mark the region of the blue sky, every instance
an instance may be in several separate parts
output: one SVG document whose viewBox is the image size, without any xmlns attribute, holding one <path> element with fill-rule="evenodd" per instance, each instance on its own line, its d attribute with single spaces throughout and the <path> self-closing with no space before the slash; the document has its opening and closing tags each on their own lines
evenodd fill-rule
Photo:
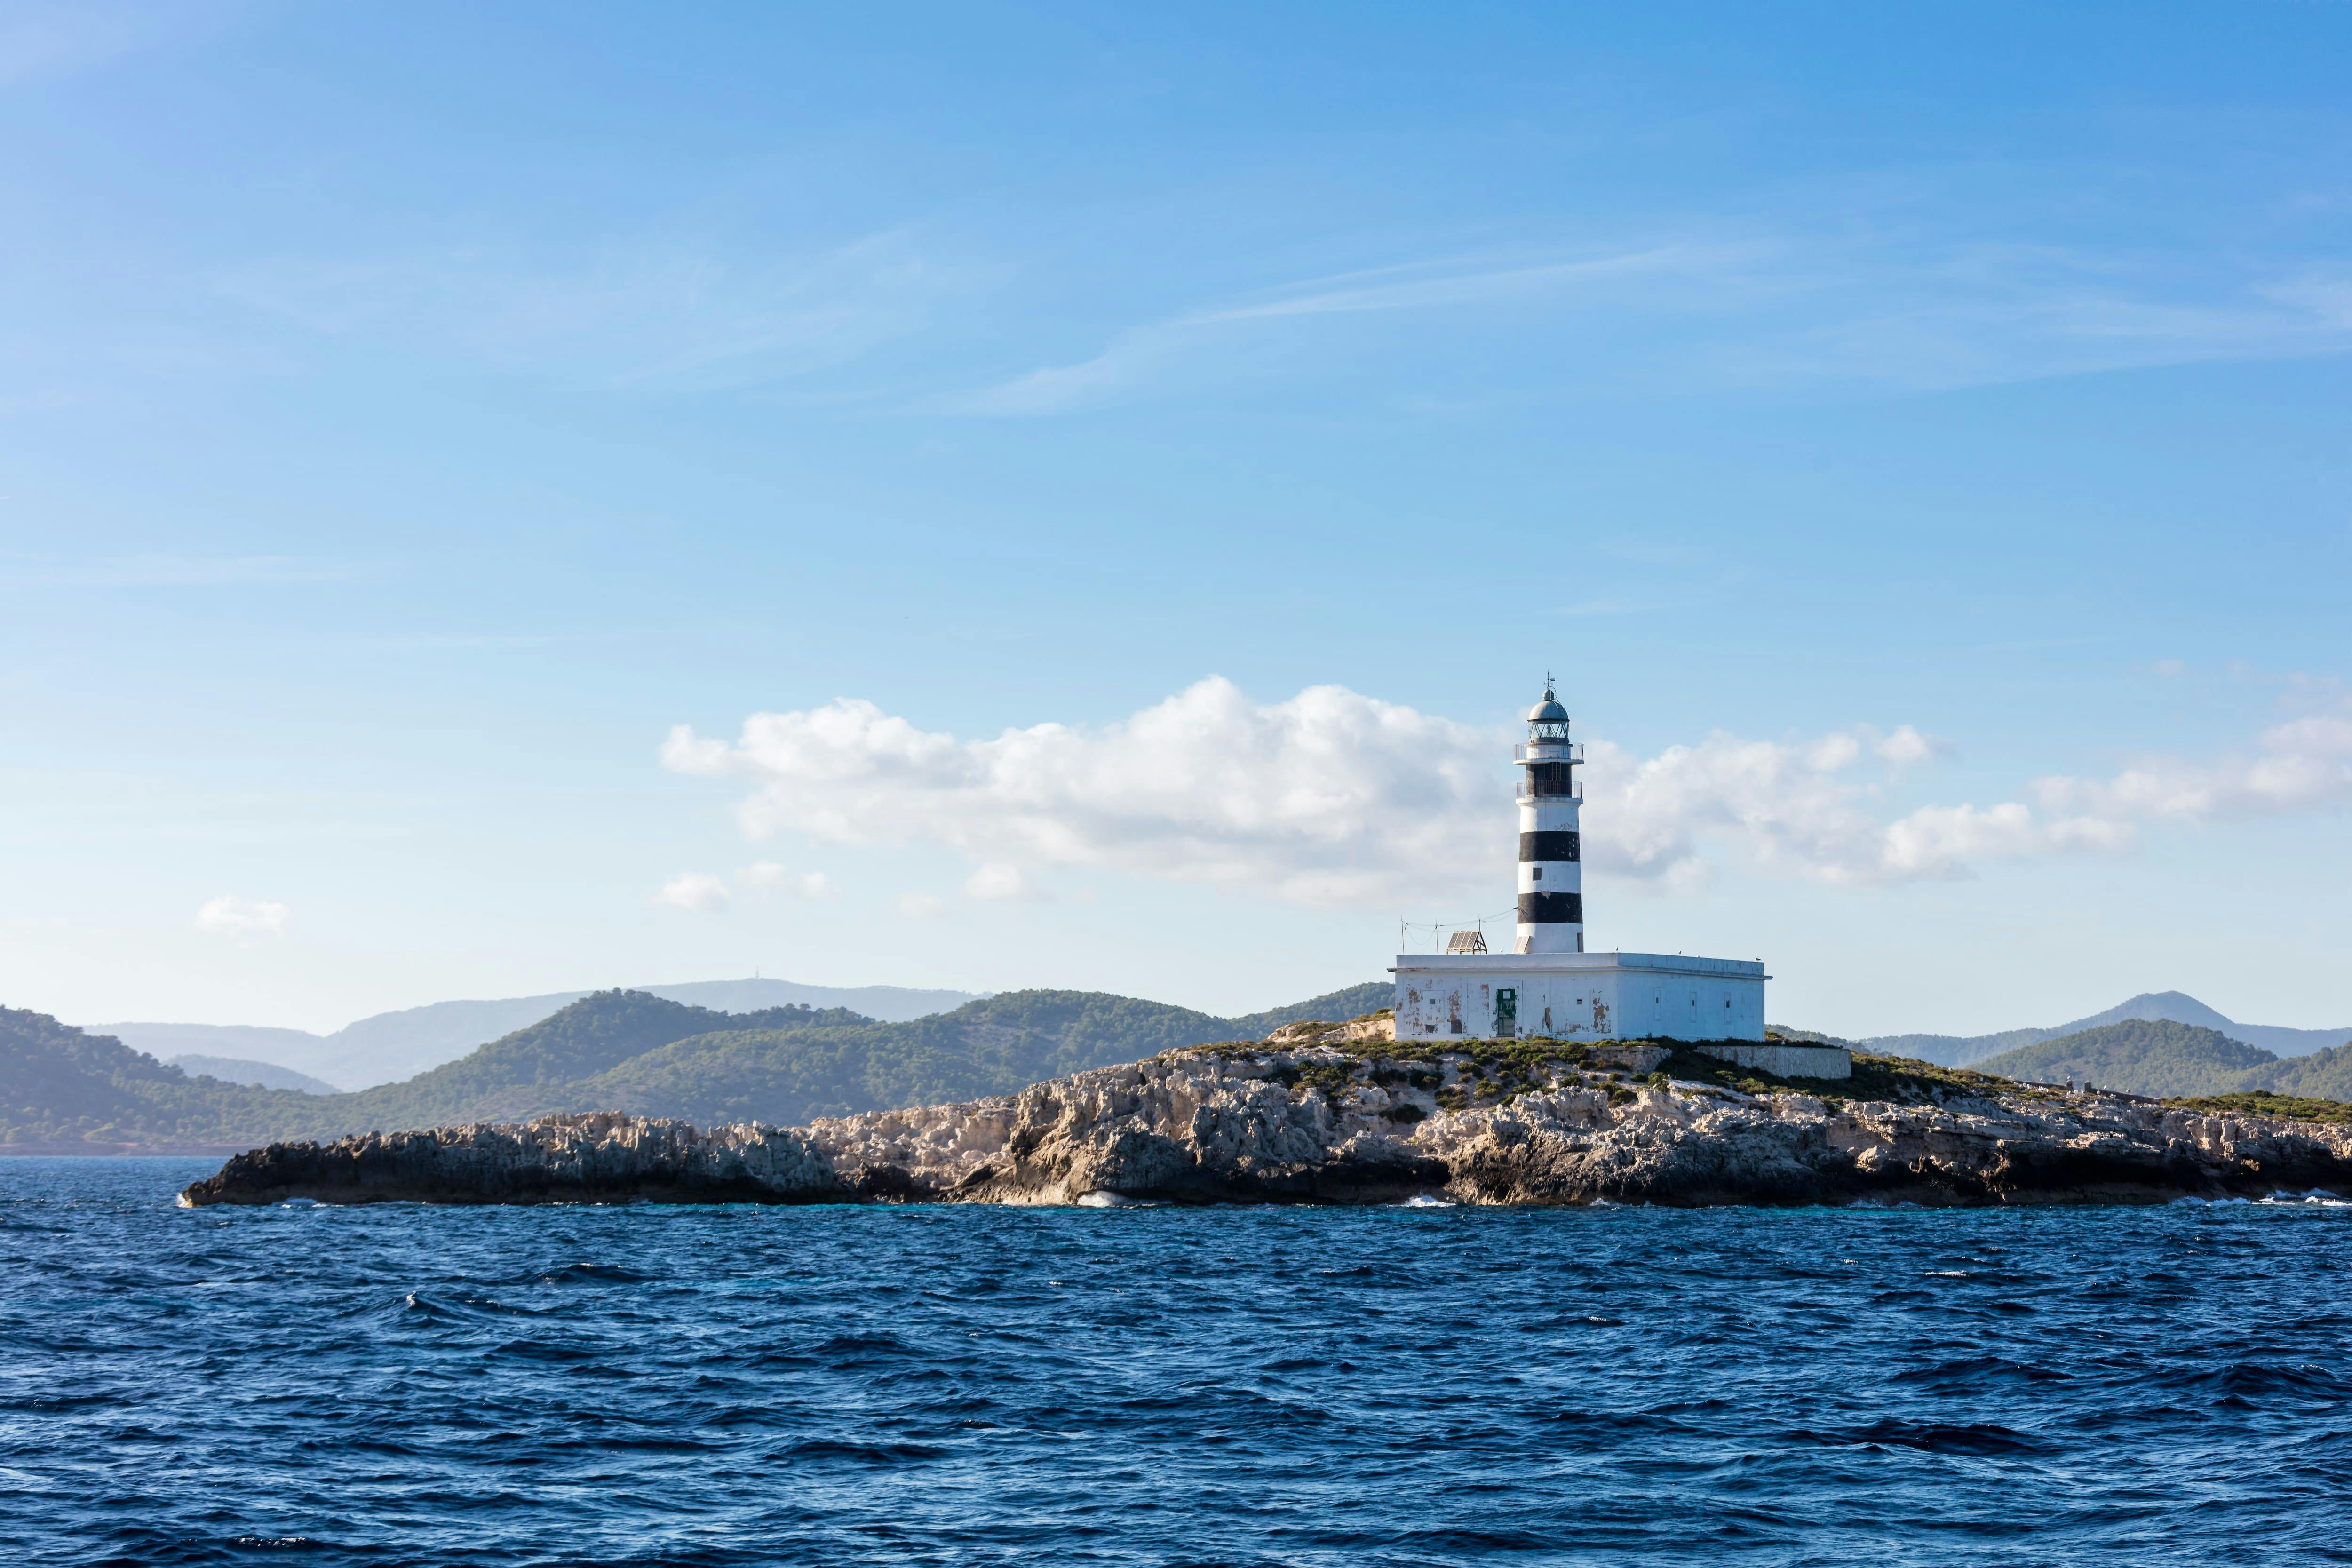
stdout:
<svg viewBox="0 0 2352 1568">
<path fill-rule="evenodd" d="M 1552 669 L 1594 751 L 1590 912 L 1594 944 L 1768 958 L 1777 1019 L 1852 1033 L 2051 1023 L 2168 986 L 2258 1023 L 2352 1023 L 2352 748 L 2345 607 L 2352 575 L 2352 6 L 2257 3 L 2167 6 L 793 7 L 79 5 L 0 10 L 0 999 L 82 1021 L 143 1017 L 319 1026 L 439 998 L 769 973 L 819 983 L 1101 988 L 1237 1011 L 1379 975 L 1397 924 L 1508 907 L 1512 723 Z"/>
</svg>

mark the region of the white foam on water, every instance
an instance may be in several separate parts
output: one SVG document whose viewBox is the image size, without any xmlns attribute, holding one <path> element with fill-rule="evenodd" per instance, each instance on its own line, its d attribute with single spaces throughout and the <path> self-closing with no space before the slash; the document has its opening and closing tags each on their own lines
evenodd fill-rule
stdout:
<svg viewBox="0 0 2352 1568">
<path fill-rule="evenodd" d="M 2277 1193 L 2261 1201 L 2267 1205 L 2301 1206 L 2305 1205 L 2327 1207 L 2352 1207 L 2352 1203 L 2323 1189 L 2313 1189 L 2301 1194 L 2284 1192 Z"/>
<path fill-rule="evenodd" d="M 1454 1201 L 1424 1194 L 1416 1194 L 1391 1206 L 1409 1208 L 1430 1208 L 1460 1206 Z"/>
</svg>

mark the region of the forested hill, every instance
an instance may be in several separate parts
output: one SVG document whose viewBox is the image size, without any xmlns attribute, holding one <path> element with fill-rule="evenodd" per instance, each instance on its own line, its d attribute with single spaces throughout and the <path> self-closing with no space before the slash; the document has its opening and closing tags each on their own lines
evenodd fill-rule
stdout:
<svg viewBox="0 0 2352 1568">
<path fill-rule="evenodd" d="M 1233 1032 L 1224 1038 L 1257 1039 L 1286 1024 L 1307 1020 L 1343 1022 L 1391 1006 L 1395 994 L 1392 981 L 1369 982 L 1317 996 L 1299 1003 L 1224 1020 L 1223 1026 Z"/>
<path fill-rule="evenodd" d="M 2101 1087 L 2154 1097 L 2205 1097 L 2261 1092 L 2311 1099 L 2352 1101 L 2352 1043 L 2284 1059 L 2264 1049 L 2232 1039 L 2217 1030 L 2166 1020 L 2133 1020 L 2095 1028 L 2002 1053 L 1977 1063 L 1975 1070 L 2036 1082 L 2090 1081 Z"/>
<path fill-rule="evenodd" d="M 564 1097 L 569 1088 L 637 1056 L 681 1039 L 720 1030 L 750 1030 L 770 1033 L 871 1024 L 875 1021 L 846 1010 L 787 1006 L 739 1016 L 682 1004 L 639 992 L 610 991 L 591 994 L 461 1058 L 406 1080 L 335 1098 L 329 1105 L 357 1130 L 423 1127 L 464 1121 L 496 1120 L 552 1109 L 584 1109 L 588 1107 L 544 1102 Z"/>
<path fill-rule="evenodd" d="M 2135 1020 L 2104 1026 L 2004 1052 L 1976 1064 L 1975 1070 L 2024 1080 L 2054 1083 L 2070 1079 L 2153 1097 L 2209 1095 L 2240 1087 L 2238 1080 L 2250 1069 L 2276 1066 L 2279 1059 L 2268 1051 L 2233 1040 L 2216 1030 L 2168 1020 Z"/>
<path fill-rule="evenodd" d="M 1872 1053 L 1917 1058 L 1940 1065 L 1979 1067 L 1989 1059 L 2032 1046 L 2082 1035 L 2107 1026 L 2140 1021 L 2168 1021 L 2221 1032 L 2239 1042 L 2262 1048 L 2274 1058 L 2293 1058 L 2352 1042 L 2352 1029 L 2315 1029 L 2249 1024 L 2232 1020 L 2198 999 L 2178 991 L 2142 993 L 2104 1011 L 2053 1027 L 2028 1027 L 1974 1037 L 1914 1034 L 1864 1037 L 1854 1043 Z"/>
<path fill-rule="evenodd" d="M 880 1023 L 841 1008 L 780 1007 L 755 1014 L 724 1014 L 632 992 L 597 993 L 407 1082 L 328 1097 L 194 1079 L 106 1037 L 88 1035 L 39 1015 L 0 1009 L 0 1147 L 237 1148 L 276 1140 L 517 1118 L 559 1110 L 616 1110 L 711 1121 L 755 1120 L 789 1125 L 824 1115 L 975 1098 L 1089 1067 L 1139 1059 L 1178 1046 L 1257 1037 L 1281 1024 L 1308 1017 L 1350 1018 L 1387 1004 L 1391 987 L 1378 982 L 1240 1018 L 1221 1018 L 1176 1006 L 1097 993 L 1015 991 L 904 1023 Z"/>
<path fill-rule="evenodd" d="M 118 1147 L 206 1148 L 305 1131 L 314 1123 L 309 1110 L 332 1101 L 294 1089 L 263 1089 L 188 1074 L 126 1047 L 111 1037 L 89 1035 L 41 1014 L 0 1007 L 0 1152 L 83 1148 L 103 1152 Z"/>
</svg>

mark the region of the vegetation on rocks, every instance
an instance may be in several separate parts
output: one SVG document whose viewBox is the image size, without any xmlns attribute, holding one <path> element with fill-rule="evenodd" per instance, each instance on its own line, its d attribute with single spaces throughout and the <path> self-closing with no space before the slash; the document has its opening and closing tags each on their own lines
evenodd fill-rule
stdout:
<svg viewBox="0 0 2352 1568">
<path fill-rule="evenodd" d="M 1829 1101 L 1814 1092 L 1760 1093 L 1668 1075 L 1663 1044 L 1589 1047 L 1580 1064 L 1495 1042 L 1428 1058 L 1384 1056 L 1369 1041 L 1352 1051 L 1320 1045 L 1191 1047 L 1042 1082 L 1010 1095 L 778 1128 L 593 1115 L 281 1145 L 237 1158 L 184 1194 L 189 1204 L 416 1200 L 449 1202 L 1095 1202 L 1099 1196 L 1182 1203 L 1392 1203 L 1431 1193 L 1474 1204 L 2116 1203 L 2322 1189 L 2352 1194 L 2352 1124 L 2175 1110 L 2129 1097 L 2030 1094 L 1979 1074 L 1951 1082 L 1885 1058 L 1882 1070 L 1913 1102 Z"/>
<path fill-rule="evenodd" d="M 2215 1114 L 2231 1113 L 2334 1123 L 2352 1123 L 2352 1104 L 2342 1100 L 2278 1094 L 2267 1091 L 2253 1091 L 2170 1100 L 2167 1104 L 2198 1111 Z"/>
<path fill-rule="evenodd" d="M 1383 1090 L 1401 1130 L 1418 1117 L 1506 1106 L 1527 1094 L 1590 1087 L 1621 1106 L 1653 1089 L 1685 1097 L 1803 1095 L 1833 1108 L 1868 1103 L 1937 1108 L 1981 1102 L 2057 1103 L 2064 1095 L 1979 1071 L 1856 1052 L 1850 1080 L 1790 1079 L 1719 1060 L 1677 1041 L 1388 1040 L 1386 1010 L 1349 1015 L 1344 1007 L 1388 994 L 1377 983 L 1239 1019 L 1091 992 L 1013 992 L 909 1023 L 883 1024 L 838 1009 L 780 1008 L 745 1016 L 719 1013 L 633 992 L 601 992 L 407 1082 L 341 1096 L 269 1090 L 196 1077 L 38 1014 L 0 1009 L 0 1146 L 21 1148 L 218 1149 L 370 1131 L 515 1121 L 552 1113 L 618 1112 L 683 1119 L 706 1127 L 741 1121 L 795 1126 L 821 1118 L 971 1100 L 1097 1068 L 1176 1053 L 1207 1053 L 1224 1060 L 1268 1056 L 1251 1031 L 1278 1033 L 1274 1076 L 1294 1098 L 1316 1097 L 1338 1116 L 1364 1088 Z M 2135 1089 L 2116 1053 L 2132 1040 L 2170 1042 L 2180 1078 L 2163 1080 L 2176 1105 L 2326 1121 L 2346 1113 L 2327 1102 L 2352 1099 L 2352 1047 L 2281 1063 L 2235 1041 L 2222 1053 L 2189 1025 L 2126 1025 L 2130 1038 L 2102 1029 L 2108 1055 L 2052 1058 L 2111 1089 Z M 2200 1059 L 2225 1066 L 2250 1051 L 2275 1081 L 2200 1081 L 2187 1068 Z"/>
</svg>

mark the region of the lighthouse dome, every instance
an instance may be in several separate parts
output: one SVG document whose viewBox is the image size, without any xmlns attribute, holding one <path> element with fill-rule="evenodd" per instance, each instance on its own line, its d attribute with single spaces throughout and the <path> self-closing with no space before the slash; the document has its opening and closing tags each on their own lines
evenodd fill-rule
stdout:
<svg viewBox="0 0 2352 1568">
<path fill-rule="evenodd" d="M 1548 684 L 1541 701 L 1528 711 L 1527 721 L 1530 723 L 1566 723 L 1570 717 L 1566 710 L 1557 700 L 1553 690 Z"/>
</svg>

